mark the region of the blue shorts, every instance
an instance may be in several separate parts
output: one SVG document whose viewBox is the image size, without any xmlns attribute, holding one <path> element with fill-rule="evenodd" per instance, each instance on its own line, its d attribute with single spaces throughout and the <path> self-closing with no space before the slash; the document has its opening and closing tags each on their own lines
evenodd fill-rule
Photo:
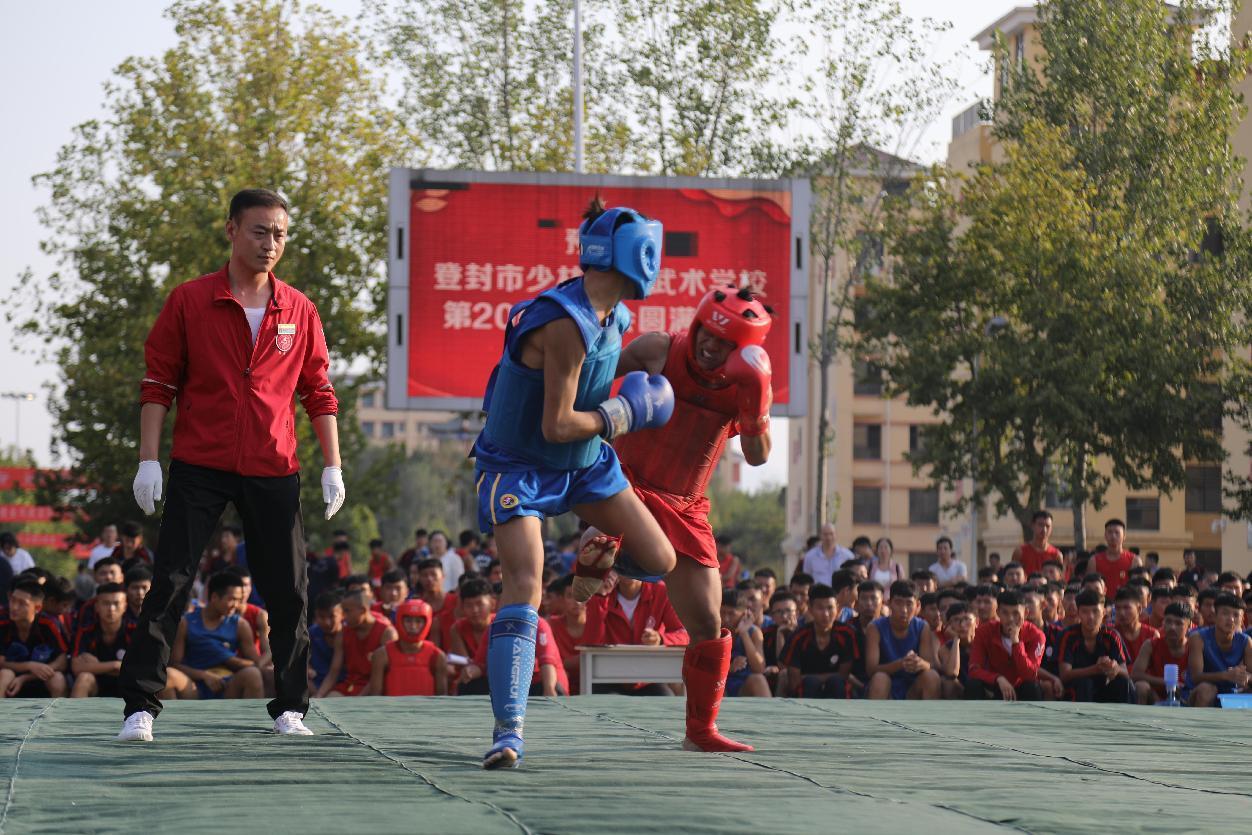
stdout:
<svg viewBox="0 0 1252 835">
<path fill-rule="evenodd" d="M 519 516 L 549 517 L 566 513 L 576 505 L 602 501 L 630 488 L 613 447 L 606 443 L 601 445 L 599 456 L 590 466 L 575 470 L 536 469 L 527 471 L 495 473 L 476 468 L 475 481 L 478 498 L 478 520 L 480 530 L 488 534 L 494 527 Z"/>
</svg>

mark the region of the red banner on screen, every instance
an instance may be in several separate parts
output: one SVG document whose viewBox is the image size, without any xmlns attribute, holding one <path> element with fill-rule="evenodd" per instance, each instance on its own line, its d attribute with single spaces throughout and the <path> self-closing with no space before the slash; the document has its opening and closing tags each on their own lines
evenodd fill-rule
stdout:
<svg viewBox="0 0 1252 835">
<path fill-rule="evenodd" d="M 528 185 L 475 183 L 448 189 L 413 189 L 410 201 L 410 276 L 407 392 L 409 397 L 481 397 L 489 374 L 499 358 L 505 324 L 512 305 L 579 274 L 577 229 L 584 209 L 598 189 L 587 186 Z M 773 308 L 775 324 L 765 345 L 773 363 L 774 402 L 789 403 L 789 360 L 791 195 L 786 191 L 607 188 L 598 190 L 607 206 L 626 205 L 663 222 L 667 238 L 660 277 L 648 299 L 629 303 L 634 319 L 626 340 L 649 331 L 686 332 L 699 300 L 711 287 L 728 283 L 753 288 Z"/>
<path fill-rule="evenodd" d="M 0 506 L 0 522 L 43 522 L 52 520 L 54 513 L 53 508 L 45 506 L 8 504 Z"/>
<path fill-rule="evenodd" d="M 36 469 L 30 468 L 0 467 L 0 490 L 11 489 L 18 489 L 31 490 L 35 489 L 35 481 Z"/>
</svg>

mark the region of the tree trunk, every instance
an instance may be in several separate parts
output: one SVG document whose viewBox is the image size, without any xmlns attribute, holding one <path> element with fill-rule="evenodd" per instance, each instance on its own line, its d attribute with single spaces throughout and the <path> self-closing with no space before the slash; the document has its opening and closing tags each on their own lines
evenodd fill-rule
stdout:
<svg viewBox="0 0 1252 835">
<path fill-rule="evenodd" d="M 819 356 L 819 400 L 820 406 L 817 439 L 816 462 L 817 469 L 815 487 L 815 514 L 814 531 L 818 531 L 826 521 L 826 462 L 829 445 L 830 409 L 829 397 L 830 379 L 830 368 L 834 354 L 829 345 L 830 310 L 829 305 L 830 266 L 828 257 L 824 266 L 821 315 L 821 352 Z"/>
<path fill-rule="evenodd" d="M 1085 499 L 1075 498 L 1072 502 L 1074 538 L 1074 546 L 1077 551 L 1086 551 L 1086 544 Z M 1085 451 L 1080 450 L 1076 457 L 1071 495 L 1079 496 L 1084 494 L 1082 486 L 1085 482 L 1087 463 Z"/>
</svg>

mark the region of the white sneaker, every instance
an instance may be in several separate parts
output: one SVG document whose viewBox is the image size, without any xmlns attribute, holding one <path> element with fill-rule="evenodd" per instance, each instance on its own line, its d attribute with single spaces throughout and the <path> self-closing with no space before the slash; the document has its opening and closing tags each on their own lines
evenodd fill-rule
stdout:
<svg viewBox="0 0 1252 835">
<path fill-rule="evenodd" d="M 116 739 L 124 741 L 140 741 L 149 742 L 153 741 L 152 729 L 154 718 L 148 711 L 139 711 L 125 718 L 123 727 Z"/>
<path fill-rule="evenodd" d="M 300 713 L 293 711 L 283 712 L 275 721 L 273 730 L 278 735 L 301 735 L 308 736 L 315 734 L 303 724 L 303 717 Z"/>
</svg>

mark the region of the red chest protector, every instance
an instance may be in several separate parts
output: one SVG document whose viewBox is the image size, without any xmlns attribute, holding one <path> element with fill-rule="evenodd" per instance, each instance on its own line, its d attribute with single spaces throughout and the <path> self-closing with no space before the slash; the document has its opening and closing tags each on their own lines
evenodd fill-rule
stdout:
<svg viewBox="0 0 1252 835">
<path fill-rule="evenodd" d="M 399 646 L 399 641 L 394 641 L 387 644 L 388 666 L 384 683 L 384 694 L 388 696 L 435 696 L 435 680 L 433 669 L 437 648 L 427 639 L 418 652 L 411 654 L 403 652 Z"/>
<path fill-rule="evenodd" d="M 663 374 L 667 377 L 674 391 L 676 404 L 672 417 L 665 426 L 631 433 L 616 440 L 614 446 L 632 481 L 655 491 L 668 494 L 688 503 L 702 496 L 729 437 L 737 433 L 735 421 L 738 411 L 735 385 L 713 390 L 702 384 L 690 371 L 687 364 L 687 334 L 673 334 Z"/>
</svg>

